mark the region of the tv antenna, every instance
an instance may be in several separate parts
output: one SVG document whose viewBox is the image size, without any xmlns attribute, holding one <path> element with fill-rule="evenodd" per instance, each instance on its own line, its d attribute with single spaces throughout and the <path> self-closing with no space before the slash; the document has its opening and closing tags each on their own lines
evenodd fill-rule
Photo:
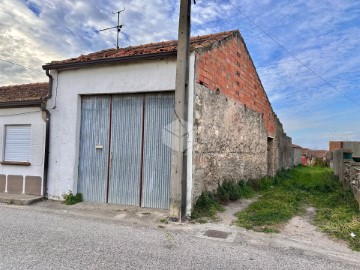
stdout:
<svg viewBox="0 0 360 270">
<path fill-rule="evenodd" d="M 99 30 L 99 32 L 102 31 L 113 29 L 117 28 L 117 37 L 116 48 L 119 49 L 119 34 L 123 26 L 124 25 L 120 25 L 120 13 L 126 10 L 125 9 L 125 8 L 121 10 L 116 12 L 113 12 L 111 13 L 116 14 L 117 12 L 118 18 L 118 22 L 116 26 L 103 29 Z"/>
</svg>

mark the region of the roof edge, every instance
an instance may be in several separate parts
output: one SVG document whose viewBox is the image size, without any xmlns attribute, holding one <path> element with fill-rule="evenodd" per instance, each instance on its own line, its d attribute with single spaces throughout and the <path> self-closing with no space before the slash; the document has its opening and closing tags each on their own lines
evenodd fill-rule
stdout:
<svg viewBox="0 0 360 270">
<path fill-rule="evenodd" d="M 18 101 L 4 102 L 0 102 L 0 108 L 9 108 L 24 107 L 28 107 L 41 106 L 44 101 L 42 100 L 27 100 L 25 101 Z"/>
<path fill-rule="evenodd" d="M 177 51 L 176 50 L 174 51 L 150 54 L 136 55 L 124 57 L 107 58 L 87 61 L 79 62 L 68 63 L 52 64 L 46 64 L 42 66 L 43 70 L 54 70 L 70 68 L 78 68 L 95 65 L 102 64 L 108 64 L 121 62 L 125 62 L 145 60 L 155 60 L 159 59 L 172 57 L 177 55 Z"/>
</svg>

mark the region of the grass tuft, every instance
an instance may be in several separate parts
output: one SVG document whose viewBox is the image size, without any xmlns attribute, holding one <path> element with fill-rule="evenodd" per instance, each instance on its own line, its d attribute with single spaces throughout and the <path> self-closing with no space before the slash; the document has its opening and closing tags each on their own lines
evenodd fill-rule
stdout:
<svg viewBox="0 0 360 270">
<path fill-rule="evenodd" d="M 67 205 L 72 205 L 83 201 L 82 195 L 81 193 L 77 193 L 75 196 L 71 191 L 67 194 L 63 195 L 64 199 L 64 204 Z"/>
</svg>

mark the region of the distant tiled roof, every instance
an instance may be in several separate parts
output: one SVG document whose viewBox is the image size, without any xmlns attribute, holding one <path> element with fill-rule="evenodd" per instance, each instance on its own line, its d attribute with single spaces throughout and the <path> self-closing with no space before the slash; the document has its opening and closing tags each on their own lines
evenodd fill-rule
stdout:
<svg viewBox="0 0 360 270">
<path fill-rule="evenodd" d="M 48 91 L 49 87 L 47 82 L 43 82 L 45 83 L 36 83 L 17 85 L 4 86 L 0 87 L 0 103 L 12 102 L 27 101 L 38 101 L 46 95 Z"/>
<path fill-rule="evenodd" d="M 302 149 L 302 147 L 298 145 L 294 144 L 292 144 L 292 148 L 298 148 Z"/>
<path fill-rule="evenodd" d="M 73 58 L 60 61 L 52 61 L 51 63 L 44 66 L 62 64 L 84 62 L 90 61 L 107 59 L 122 58 L 134 56 L 138 56 L 165 53 L 176 52 L 177 48 L 177 40 L 171 40 L 162 42 L 145 44 L 143 45 L 126 47 L 126 48 L 104 50 Z M 217 42 L 224 40 L 230 36 L 241 35 L 237 29 L 233 31 L 223 32 L 215 34 L 193 37 L 190 40 L 190 47 L 191 51 L 198 50 L 196 49 L 206 48 Z"/>
<path fill-rule="evenodd" d="M 312 157 L 318 158 L 322 158 L 326 157 L 326 156 L 328 152 L 327 150 L 309 150 L 308 149 L 307 156 Z"/>
</svg>

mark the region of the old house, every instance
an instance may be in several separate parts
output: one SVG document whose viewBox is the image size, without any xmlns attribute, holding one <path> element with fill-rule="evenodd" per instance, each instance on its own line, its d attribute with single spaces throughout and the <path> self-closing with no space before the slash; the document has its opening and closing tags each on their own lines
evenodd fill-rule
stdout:
<svg viewBox="0 0 360 270">
<path fill-rule="evenodd" d="M 48 117 L 44 111 L 45 106 L 44 99 L 48 92 L 48 83 L 36 83 L 32 84 L 15 85 L 0 87 L 0 151 L 1 155 L 0 170 L 0 192 L 22 194 L 43 195 L 46 175 L 45 166 L 46 119 Z"/>
<path fill-rule="evenodd" d="M 81 192 L 86 201 L 133 205 L 156 208 L 169 208 L 172 200 L 177 199 L 170 195 L 171 175 L 171 126 L 174 119 L 174 97 L 176 66 L 176 40 L 129 47 L 105 50 L 61 61 L 54 61 L 43 66 L 49 76 L 51 97 L 46 105 L 51 115 L 48 198 L 61 199 L 63 194 L 69 191 Z M 188 104 L 188 120 L 186 124 L 186 185 L 182 199 L 186 205 L 187 215 L 191 210 L 191 206 L 202 191 L 214 189 L 226 178 L 235 181 L 252 179 L 268 175 L 274 175 L 279 169 L 292 166 L 291 138 L 287 137 L 279 120 L 273 110 L 239 30 L 191 38 Z"/>
<path fill-rule="evenodd" d="M 329 141 L 329 149 L 330 153 L 333 153 L 333 151 L 341 149 L 346 149 L 351 150 L 352 156 L 356 157 L 360 157 L 360 142 L 358 141 Z"/>
</svg>

